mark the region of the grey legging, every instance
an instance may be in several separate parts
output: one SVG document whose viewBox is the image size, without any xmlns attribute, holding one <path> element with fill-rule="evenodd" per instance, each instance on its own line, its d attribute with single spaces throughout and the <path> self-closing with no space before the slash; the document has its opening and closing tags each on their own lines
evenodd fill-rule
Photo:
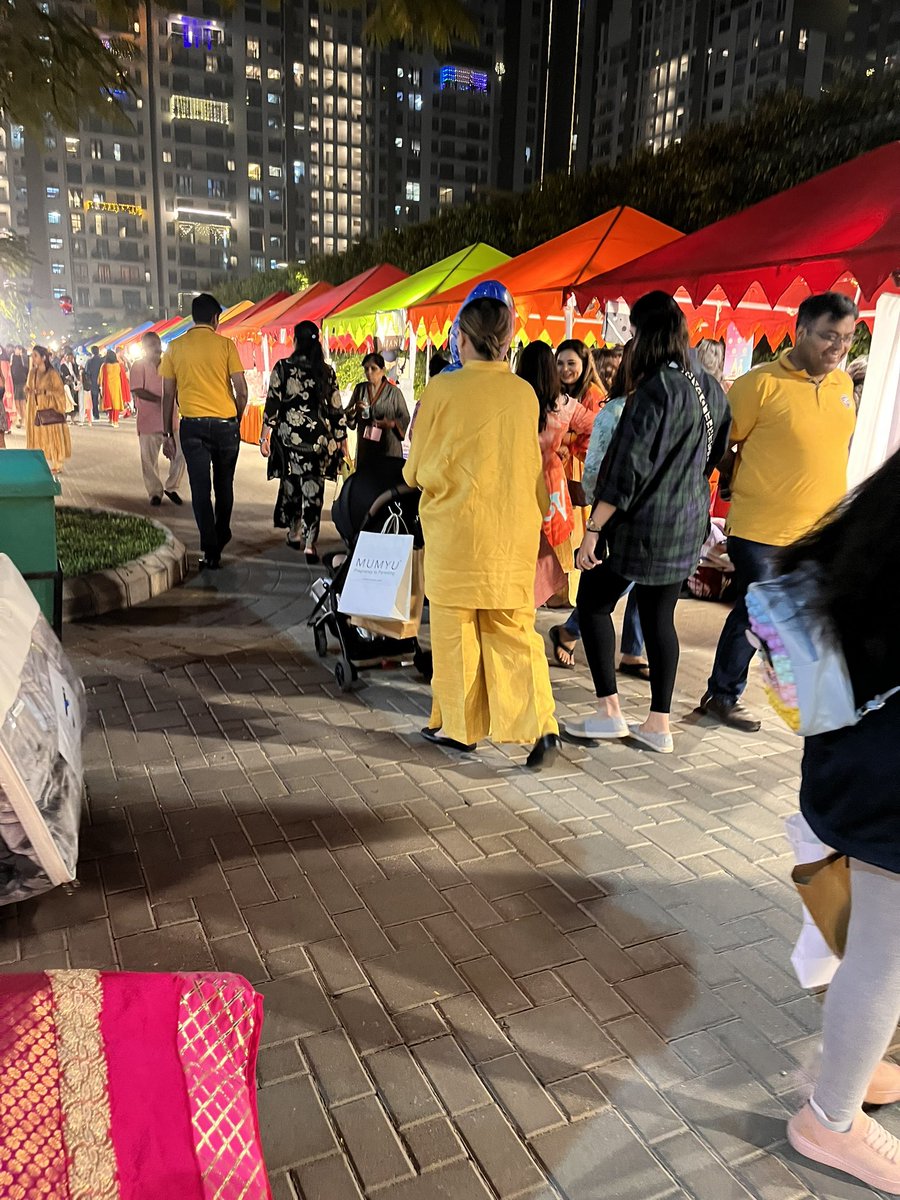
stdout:
<svg viewBox="0 0 900 1200">
<path fill-rule="evenodd" d="M 851 883 L 852 905 L 845 956 L 828 990 L 824 1006 L 822 1070 L 813 1095 L 818 1105 L 831 1120 L 850 1121 L 859 1110 L 872 1074 L 891 1043 L 900 1017 L 900 875 L 851 859 Z"/>
</svg>

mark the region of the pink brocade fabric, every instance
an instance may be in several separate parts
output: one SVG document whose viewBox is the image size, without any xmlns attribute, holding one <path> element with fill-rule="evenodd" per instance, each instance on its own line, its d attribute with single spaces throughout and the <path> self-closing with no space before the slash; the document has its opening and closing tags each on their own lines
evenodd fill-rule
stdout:
<svg viewBox="0 0 900 1200">
<path fill-rule="evenodd" d="M 201 1170 L 205 1200 L 265 1200 L 270 1195 L 260 1152 L 255 1106 L 255 1085 L 253 1070 L 261 1020 L 261 1000 L 243 980 L 235 976 L 198 975 L 188 980 L 181 997 L 178 1026 L 178 1049 L 184 1071 L 191 1110 L 197 1160 Z"/>
</svg>

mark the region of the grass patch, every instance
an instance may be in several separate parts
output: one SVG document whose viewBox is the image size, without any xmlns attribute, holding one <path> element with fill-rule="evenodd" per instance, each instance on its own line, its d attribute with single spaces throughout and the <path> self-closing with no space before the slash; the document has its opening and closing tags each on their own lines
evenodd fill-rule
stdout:
<svg viewBox="0 0 900 1200">
<path fill-rule="evenodd" d="M 58 553 L 64 576 L 71 577 L 119 566 L 157 549 L 165 543 L 165 534 L 149 521 L 139 517 L 107 512 L 95 512 L 68 506 L 56 508 L 56 522 Z"/>
</svg>

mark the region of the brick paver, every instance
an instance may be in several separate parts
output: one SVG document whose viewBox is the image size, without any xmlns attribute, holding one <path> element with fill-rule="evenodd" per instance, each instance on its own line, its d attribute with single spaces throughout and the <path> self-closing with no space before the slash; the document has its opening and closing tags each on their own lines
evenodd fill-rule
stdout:
<svg viewBox="0 0 900 1200">
<path fill-rule="evenodd" d="M 66 629 L 66 645 L 86 681 L 91 712 L 85 750 L 88 798 L 78 893 L 58 892 L 0 913 L 0 962 L 5 972 L 69 966 L 240 970 L 264 993 L 266 1013 L 259 1067 L 261 1123 L 277 1200 L 392 1196 L 392 1200 L 612 1200 L 855 1197 L 875 1194 L 799 1161 L 784 1141 L 784 1123 L 814 1071 L 820 1005 L 795 983 L 788 959 L 798 920 L 781 820 L 795 808 L 800 746 L 771 719 L 758 736 L 740 736 L 698 719 L 691 711 L 709 663 L 723 610 L 691 601 L 678 607 L 684 655 L 676 706 L 677 754 L 660 759 L 622 743 L 593 750 L 567 746 L 562 764 L 535 777 L 521 769 L 525 750 L 488 747 L 471 760 L 454 760 L 418 739 L 428 709 L 428 689 L 406 669 L 371 673 L 359 691 L 340 694 L 305 630 L 310 574 L 269 526 L 274 493 L 250 447 L 239 461 L 235 539 L 228 567 L 130 611 Z M 64 499 L 144 511 L 135 437 L 102 429 L 73 431 L 75 455 L 65 475 Z M 562 716 L 590 709 L 589 679 L 583 669 L 554 675 Z M 196 545 L 189 509 L 156 512 L 191 549 Z M 629 715 L 647 701 L 644 685 L 630 680 L 622 688 Z"/>
</svg>

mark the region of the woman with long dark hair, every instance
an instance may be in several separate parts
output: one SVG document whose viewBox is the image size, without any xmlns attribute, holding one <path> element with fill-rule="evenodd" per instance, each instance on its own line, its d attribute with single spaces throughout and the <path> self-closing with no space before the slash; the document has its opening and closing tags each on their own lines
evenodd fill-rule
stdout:
<svg viewBox="0 0 900 1200">
<path fill-rule="evenodd" d="M 599 701 L 597 713 L 568 726 L 570 734 L 585 738 L 633 738 L 649 749 L 669 754 L 674 748 L 668 722 L 680 650 L 673 616 L 683 580 L 694 570 L 709 527 L 709 476 L 726 451 L 729 422 L 728 405 L 721 387 L 702 370 L 697 378 L 688 369 L 688 334 L 685 319 L 673 296 L 654 291 L 638 300 L 631 311 L 633 339 L 629 369 L 633 387 L 602 465 L 578 560 L 582 573 L 578 594 L 578 609 L 584 646 Z M 648 655 L 651 690 L 650 714 L 642 724 L 629 726 L 622 715 L 616 684 L 613 609 L 633 582 Z"/>
<path fill-rule="evenodd" d="M 71 455 L 71 441 L 66 419 L 66 398 L 62 378 L 52 364 L 50 351 L 43 346 L 35 345 L 31 354 L 31 364 L 25 388 L 27 405 L 26 418 L 26 448 L 43 451 L 51 472 L 57 476 L 62 469 L 63 464 Z"/>
<path fill-rule="evenodd" d="M 516 373 L 533 387 L 539 403 L 538 437 L 541 450 L 544 478 L 550 500 L 550 510 L 543 523 L 535 584 L 535 605 L 541 606 L 554 595 L 567 588 L 567 575 L 575 569 L 572 539 L 574 519 L 563 463 L 570 455 L 582 462 L 586 454 L 594 418 L 574 397 L 562 394 L 556 359 L 551 348 L 541 341 L 529 343 L 520 353 Z M 563 440 L 571 433 L 573 437 L 566 453 L 562 452 Z"/>
<path fill-rule="evenodd" d="M 362 365 L 366 380 L 355 387 L 346 414 L 348 427 L 357 431 L 356 469 L 363 470 L 369 462 L 387 457 L 402 460 L 404 439 L 409 425 L 409 412 L 403 392 L 387 378 L 385 361 L 381 353 L 371 352 L 364 356 Z"/>
<path fill-rule="evenodd" d="M 789 1142 L 802 1155 L 847 1173 L 888 1194 L 900 1194 L 900 1141 L 862 1112 L 862 1104 L 879 1105 L 900 1102 L 900 1066 L 883 1060 L 900 1020 L 900 820 L 896 783 L 900 773 L 900 694 L 896 694 L 856 724 L 806 739 L 801 775 L 800 808 L 815 834 L 827 845 L 850 857 L 852 905 L 845 954 L 824 999 L 822 1067 L 810 1101 L 788 1124 Z M 779 556 L 779 570 L 812 569 L 819 583 L 815 615 L 843 650 L 857 703 L 861 706 L 900 685 L 900 624 L 896 612 L 900 587 L 900 451 L 819 526 Z"/>
<path fill-rule="evenodd" d="M 325 361 L 318 328 L 312 321 L 303 321 L 294 328 L 294 354 L 277 362 L 271 373 L 263 420 L 263 431 L 260 441 L 261 454 L 268 459 L 268 478 L 279 478 L 280 484 L 274 514 L 274 527 L 287 530 L 287 543 L 292 549 L 303 550 L 309 563 L 318 562 L 317 548 L 326 478 L 335 479 L 346 444 L 346 425 L 335 373 Z"/>
</svg>

